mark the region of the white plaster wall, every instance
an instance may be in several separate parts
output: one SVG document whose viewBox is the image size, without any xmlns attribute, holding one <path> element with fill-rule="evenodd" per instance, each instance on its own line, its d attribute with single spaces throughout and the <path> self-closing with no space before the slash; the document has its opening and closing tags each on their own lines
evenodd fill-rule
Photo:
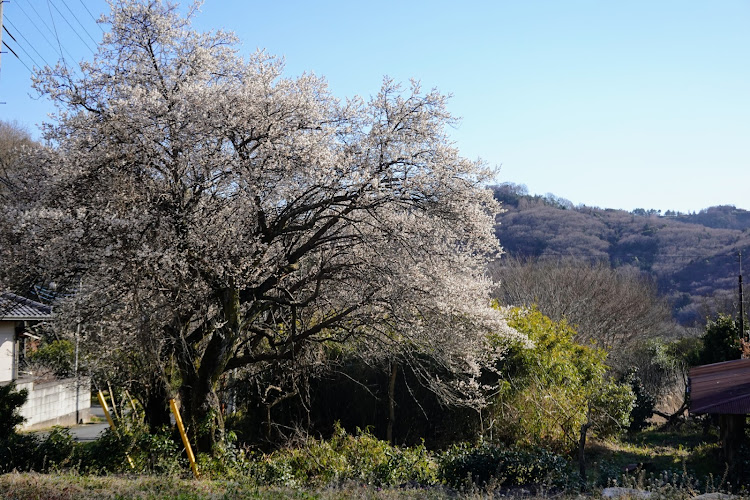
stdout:
<svg viewBox="0 0 750 500">
<path fill-rule="evenodd" d="M 14 352 L 15 322 L 9 321 L 0 321 L 0 382 L 7 382 L 13 380 L 14 356 Z"/>
<path fill-rule="evenodd" d="M 23 429 L 46 427 L 56 425 L 71 425 L 75 423 L 76 399 L 75 379 L 66 379 L 42 383 L 26 382 L 17 384 L 17 389 L 28 389 L 28 400 L 21 409 L 20 414 L 26 418 Z M 90 405 L 90 380 L 82 377 L 80 381 L 79 394 L 79 419 L 88 420 Z"/>
</svg>

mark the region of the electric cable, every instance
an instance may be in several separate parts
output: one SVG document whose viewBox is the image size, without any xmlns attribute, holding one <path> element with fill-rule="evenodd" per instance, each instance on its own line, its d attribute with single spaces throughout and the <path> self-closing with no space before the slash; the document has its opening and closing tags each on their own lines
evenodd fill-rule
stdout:
<svg viewBox="0 0 750 500">
<path fill-rule="evenodd" d="M 54 50 L 58 52 L 61 59 L 64 61 L 63 49 L 58 36 L 57 38 L 56 26 L 54 29 L 48 25 L 43 16 L 38 12 L 34 6 L 35 5 L 28 0 L 26 0 L 36 15 L 42 22 L 47 30 L 51 33 L 55 35 L 58 43 L 58 47 L 56 49 L 51 41 L 50 44 Z M 65 51 L 72 58 L 74 57 L 66 49 Z M 52 17 L 51 9 L 50 11 L 50 17 Z M 54 27 L 54 19 L 52 19 L 53 25 Z"/>
<path fill-rule="evenodd" d="M 54 3 L 48 0 L 48 4 L 55 8 L 58 13 L 63 19 L 70 28 L 87 48 L 95 55 L 95 52 L 87 43 L 74 27 L 68 20 Z"/>
<path fill-rule="evenodd" d="M 6 26 L 3 26 L 3 29 L 11 38 L 17 45 L 17 49 L 18 48 L 26 54 L 31 61 L 35 67 L 40 68 L 42 67 L 26 50 L 18 41 L 14 36 L 7 28 Z M 15 57 L 18 57 L 17 53 Z"/>
<path fill-rule="evenodd" d="M 78 0 L 84 8 L 92 19 L 104 34 L 105 31 L 101 26 L 98 21 L 91 12 L 82 0 Z"/>
<path fill-rule="evenodd" d="M 62 44 L 61 44 L 52 13 L 50 4 L 51 4 L 50 0 L 47 0 L 48 10 L 49 10 L 50 16 L 54 30 L 55 37 L 60 48 L 61 59 L 64 66 L 68 66 L 63 55 L 62 57 Z"/>
<path fill-rule="evenodd" d="M 86 34 L 96 46 L 98 43 L 91 35 L 86 28 L 81 22 L 76 15 L 70 8 L 67 3 L 66 0 L 61 0 L 63 4 Z"/>
<path fill-rule="evenodd" d="M 44 57 L 36 48 L 33 43 L 31 43 L 6 15 L 5 20 L 15 31 L 31 48 L 41 59 L 46 65 L 52 67 Z M 20 47 L 20 44 L 7 29 L 4 25 L 3 28 L 14 40 Z M 42 67 L 36 63 L 36 61 L 33 62 L 38 66 L 36 67 Z"/>
<path fill-rule="evenodd" d="M 56 51 L 58 50 L 45 34 L 39 27 L 37 23 L 35 22 L 18 1 L 16 1 L 14 6 L 21 10 L 21 11 L 40 34 L 51 48 Z M 51 29 L 45 24 L 43 19 L 40 18 L 49 32 Z M 37 15 L 39 17 L 38 12 Z"/>
<path fill-rule="evenodd" d="M 21 63 L 29 72 L 32 76 L 35 72 L 30 68 L 25 63 L 11 47 L 7 45 L 7 44 L 4 40 L 2 43 Z"/>
</svg>

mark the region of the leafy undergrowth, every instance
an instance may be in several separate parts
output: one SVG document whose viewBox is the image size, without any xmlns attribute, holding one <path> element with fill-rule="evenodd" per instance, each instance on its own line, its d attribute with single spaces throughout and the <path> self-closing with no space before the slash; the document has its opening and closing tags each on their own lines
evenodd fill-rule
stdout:
<svg viewBox="0 0 750 500">
<path fill-rule="evenodd" d="M 600 487 L 609 485 L 659 480 L 663 481 L 665 477 L 672 483 L 705 491 L 713 491 L 729 488 L 726 476 L 726 466 L 721 459 L 721 452 L 717 437 L 711 434 L 707 435 L 699 425 L 687 424 L 668 431 L 653 428 L 625 437 L 618 441 L 600 442 L 593 443 L 587 452 L 589 480 Z"/>
<path fill-rule="evenodd" d="M 287 498 L 333 500 L 354 499 L 473 499 L 514 496 L 506 491 L 496 492 L 489 489 L 477 489 L 461 492 L 438 486 L 426 487 L 400 487 L 381 488 L 353 482 L 341 484 L 334 487 L 303 488 L 259 486 L 253 483 L 240 481 L 198 480 L 160 476 L 85 476 L 70 474 L 11 473 L 0 476 L 0 498 L 18 500 L 47 499 L 51 500 L 136 499 L 152 500 L 171 499 L 184 500 L 255 499 L 272 499 Z M 516 496 L 522 496 L 529 500 L 534 498 L 524 491 L 518 491 Z M 569 497 L 555 496 L 559 499 L 577 497 L 573 495 Z"/>
<path fill-rule="evenodd" d="M 220 457 L 199 456 L 200 481 L 193 480 L 173 446 L 164 446 L 163 439 L 152 435 L 150 439 L 102 440 L 82 448 L 64 439 L 64 432 L 52 444 L 44 442 L 46 474 L 13 472 L 0 476 L 0 499 L 80 499 L 107 498 L 130 499 L 318 498 L 322 499 L 365 498 L 577 498 L 580 481 L 574 461 L 542 449 L 460 444 L 441 452 L 429 451 L 423 446 L 399 448 L 377 439 L 367 432 L 350 435 L 339 429 L 329 440 L 309 439 L 267 454 L 249 452 L 230 445 Z M 613 442 L 597 442 L 587 449 L 587 498 L 599 498 L 604 487 L 617 486 L 650 491 L 657 498 L 687 499 L 705 492 L 748 492 L 725 475 L 716 436 L 704 434 L 701 426 L 694 425 L 667 432 L 650 429 Z M 49 453 L 59 448 L 70 451 L 70 457 Z M 102 458 L 104 448 L 109 451 L 107 461 Z M 133 468 L 128 467 L 127 457 L 132 458 Z"/>
</svg>

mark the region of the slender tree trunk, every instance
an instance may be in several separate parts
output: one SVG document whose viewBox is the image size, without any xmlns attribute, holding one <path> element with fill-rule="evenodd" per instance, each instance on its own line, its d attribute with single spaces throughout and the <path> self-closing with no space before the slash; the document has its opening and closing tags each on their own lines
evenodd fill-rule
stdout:
<svg viewBox="0 0 750 500">
<path fill-rule="evenodd" d="M 579 476 L 580 474 L 580 486 L 581 490 L 585 490 L 587 486 L 587 474 L 586 469 L 585 448 L 588 429 L 591 427 L 590 412 L 586 422 L 581 425 L 578 446 Z"/>
<path fill-rule="evenodd" d="M 388 389 L 388 419 L 386 433 L 386 440 L 393 445 L 393 428 L 395 420 L 395 388 L 398 371 L 398 363 L 392 361 L 391 366 Z"/>
</svg>

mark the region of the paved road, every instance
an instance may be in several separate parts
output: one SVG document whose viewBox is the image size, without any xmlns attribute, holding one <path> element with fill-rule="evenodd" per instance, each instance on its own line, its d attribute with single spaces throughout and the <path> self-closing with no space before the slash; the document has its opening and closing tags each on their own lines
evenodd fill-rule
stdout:
<svg viewBox="0 0 750 500">
<path fill-rule="evenodd" d="M 109 426 L 104 415 L 102 407 L 98 405 L 92 405 L 91 410 L 91 415 L 97 417 L 95 423 L 91 423 L 76 425 L 69 428 L 71 436 L 78 442 L 87 442 L 96 440 Z"/>
</svg>

